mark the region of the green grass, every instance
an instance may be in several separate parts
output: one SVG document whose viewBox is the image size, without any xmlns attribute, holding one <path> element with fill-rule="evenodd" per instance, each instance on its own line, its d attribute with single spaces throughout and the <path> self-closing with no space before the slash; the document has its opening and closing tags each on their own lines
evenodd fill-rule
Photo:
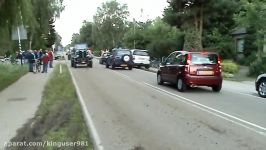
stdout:
<svg viewBox="0 0 266 150">
<path fill-rule="evenodd" d="M 4 64 L 1 64 L 0 62 L 0 91 L 1 91 L 16 81 L 21 77 L 27 73 L 28 71 L 28 66 L 26 65 L 21 66 L 21 65 Z"/>
<path fill-rule="evenodd" d="M 18 131 L 18 135 L 11 141 L 31 141 L 42 142 L 47 141 L 54 142 L 83 142 L 83 146 L 79 143 L 75 147 L 71 146 L 47 146 L 42 148 L 37 147 L 44 150 L 70 150 L 74 149 L 85 150 L 89 150 L 93 149 L 92 143 L 89 136 L 88 129 L 85 123 L 82 113 L 81 107 L 79 101 L 77 97 L 73 83 L 67 67 L 64 65 L 62 65 L 63 74 L 59 74 L 59 66 L 57 65 L 54 71 L 50 77 L 48 82 L 45 88 L 41 105 L 36 113 L 34 118 L 29 121 L 23 128 Z M 27 147 L 27 150 L 31 148 L 36 150 L 36 147 Z M 10 149 L 16 149 L 15 147 Z"/>
</svg>

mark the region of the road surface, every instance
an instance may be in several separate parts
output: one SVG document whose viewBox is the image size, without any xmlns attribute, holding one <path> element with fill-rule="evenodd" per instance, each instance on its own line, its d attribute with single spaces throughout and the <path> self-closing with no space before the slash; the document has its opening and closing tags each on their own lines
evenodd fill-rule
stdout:
<svg viewBox="0 0 266 150">
<path fill-rule="evenodd" d="M 220 93 L 213 93 L 210 88 L 206 87 L 191 89 L 184 93 L 178 92 L 173 86 L 167 85 L 160 86 L 156 84 L 156 74 L 138 69 L 128 70 L 114 69 L 116 70 L 106 69 L 104 65 L 99 65 L 95 59 L 93 68 L 71 68 L 72 72 L 89 113 L 96 128 L 101 144 L 105 150 L 131 150 L 138 147 L 141 147 L 146 150 L 249 150 L 266 150 L 266 100 L 256 96 L 254 87 L 246 84 L 229 81 L 224 81 L 222 89 Z"/>
</svg>

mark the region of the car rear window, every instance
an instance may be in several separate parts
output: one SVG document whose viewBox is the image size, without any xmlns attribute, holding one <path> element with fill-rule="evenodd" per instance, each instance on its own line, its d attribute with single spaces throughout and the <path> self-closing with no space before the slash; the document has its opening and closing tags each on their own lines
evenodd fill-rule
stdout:
<svg viewBox="0 0 266 150">
<path fill-rule="evenodd" d="M 192 52 L 191 57 L 191 63 L 196 64 L 217 64 L 218 62 L 218 58 L 217 54 L 212 54 L 204 53 L 200 54 L 202 53 L 195 53 L 193 54 Z"/>
<path fill-rule="evenodd" d="M 133 55 L 145 56 L 148 56 L 149 54 L 145 51 L 135 51 L 134 50 Z"/>
<path fill-rule="evenodd" d="M 117 55 L 130 55 L 132 53 L 130 51 L 124 50 L 122 51 L 117 51 Z"/>
</svg>

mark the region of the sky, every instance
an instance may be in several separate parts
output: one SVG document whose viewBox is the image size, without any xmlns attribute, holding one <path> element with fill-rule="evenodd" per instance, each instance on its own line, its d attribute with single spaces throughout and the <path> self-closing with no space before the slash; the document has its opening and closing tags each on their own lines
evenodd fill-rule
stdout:
<svg viewBox="0 0 266 150">
<path fill-rule="evenodd" d="M 73 33 L 78 33 L 81 27 L 84 20 L 91 21 L 93 21 L 93 17 L 96 13 L 97 9 L 97 7 L 101 7 L 102 3 L 108 1 L 106 0 L 64 0 L 65 9 L 61 14 L 59 19 L 58 17 L 55 23 L 55 27 L 60 36 L 62 36 L 62 44 L 65 45 L 69 44 L 71 42 L 71 38 Z M 137 21 L 145 21 L 148 19 L 154 19 L 159 16 L 162 16 L 164 8 L 168 5 L 166 0 L 116 0 L 121 4 L 127 4 L 130 15 L 129 20 L 133 20 L 134 17 Z M 141 10 L 142 8 L 143 12 L 141 14 Z"/>
</svg>

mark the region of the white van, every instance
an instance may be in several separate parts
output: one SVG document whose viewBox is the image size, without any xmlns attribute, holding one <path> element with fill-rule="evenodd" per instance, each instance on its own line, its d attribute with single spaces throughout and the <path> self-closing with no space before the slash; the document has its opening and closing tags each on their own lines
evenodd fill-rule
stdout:
<svg viewBox="0 0 266 150">
<path fill-rule="evenodd" d="M 135 66 L 139 68 L 143 66 L 147 69 L 149 69 L 150 65 L 150 57 L 147 50 L 133 49 L 130 51 L 132 52 L 134 65 Z"/>
</svg>

